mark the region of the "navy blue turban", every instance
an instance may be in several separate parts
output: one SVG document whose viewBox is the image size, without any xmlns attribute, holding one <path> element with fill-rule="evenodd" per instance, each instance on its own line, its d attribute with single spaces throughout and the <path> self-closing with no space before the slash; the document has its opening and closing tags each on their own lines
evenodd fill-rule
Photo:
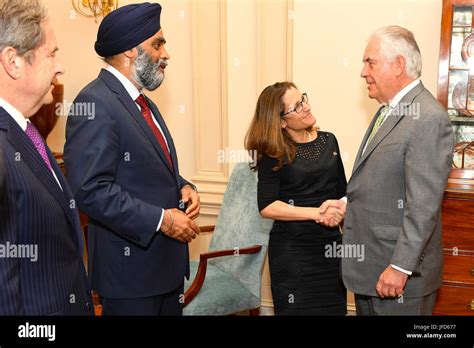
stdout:
<svg viewBox="0 0 474 348">
<path fill-rule="evenodd" d="M 95 50 L 100 57 L 109 57 L 124 52 L 133 48 L 154 35 L 161 29 L 160 20 L 161 8 L 160 4 L 142 3 L 140 4 L 133 4 L 124 6 L 117 9 L 108 14 L 103 20 L 99 28 L 95 45 Z"/>
</svg>

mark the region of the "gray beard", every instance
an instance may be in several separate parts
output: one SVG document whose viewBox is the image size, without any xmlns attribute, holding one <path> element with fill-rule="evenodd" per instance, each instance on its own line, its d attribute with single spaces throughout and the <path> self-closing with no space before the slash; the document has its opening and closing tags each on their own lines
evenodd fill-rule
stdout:
<svg viewBox="0 0 474 348">
<path fill-rule="evenodd" d="M 166 60 L 160 59 L 158 62 L 154 63 L 151 58 L 146 51 L 137 45 L 138 55 L 134 62 L 132 69 L 133 78 L 140 87 L 150 91 L 156 90 L 162 83 L 164 79 L 164 74 L 159 69 L 161 65 L 167 65 Z"/>
</svg>

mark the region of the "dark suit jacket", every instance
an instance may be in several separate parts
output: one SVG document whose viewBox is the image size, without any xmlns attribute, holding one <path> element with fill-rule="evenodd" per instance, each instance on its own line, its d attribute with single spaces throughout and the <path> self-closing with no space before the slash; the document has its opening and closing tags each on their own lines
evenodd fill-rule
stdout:
<svg viewBox="0 0 474 348">
<path fill-rule="evenodd" d="M 0 144 L 0 203 L 3 196 L 4 188 L 4 179 L 5 175 L 4 171 L 4 167 L 3 148 L 2 144 Z"/>
<path fill-rule="evenodd" d="M 87 105 L 96 107 L 94 117 L 70 116 L 67 123 L 67 138 L 64 157 L 68 179 L 79 207 L 90 218 L 89 233 L 89 269 L 93 288 L 106 298 L 135 298 L 159 295 L 177 289 L 189 272 L 189 266 L 187 245 L 156 231 L 163 209 L 179 208 L 180 190 L 187 182 L 179 175 L 176 151 L 170 134 L 155 104 L 148 99 L 149 104 L 163 131 L 169 145 L 174 168 L 170 167 L 160 146 L 137 106 L 118 79 L 106 70 L 102 70 L 99 76 L 80 92 L 74 103 L 78 105 Z"/>
<path fill-rule="evenodd" d="M 10 250 L 9 257 L 0 257 L 0 315 L 81 315 L 92 314 L 92 304 L 83 262 L 83 238 L 79 223 L 79 217 L 72 200 L 72 194 L 62 173 L 51 153 L 47 149 L 50 161 L 64 191 L 59 186 L 32 143 L 16 122 L 4 109 L 0 107 L 0 143 L 3 153 L 4 191 L 0 203 L 0 244 Z M 29 258 L 12 257 L 12 246 L 19 246 L 29 245 Z M 37 246 L 37 254 L 34 258 L 34 250 Z"/>
</svg>

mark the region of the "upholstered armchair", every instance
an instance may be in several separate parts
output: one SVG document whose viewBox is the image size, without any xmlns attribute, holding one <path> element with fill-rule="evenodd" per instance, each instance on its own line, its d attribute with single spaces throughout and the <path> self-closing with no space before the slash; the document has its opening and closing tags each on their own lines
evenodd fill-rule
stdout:
<svg viewBox="0 0 474 348">
<path fill-rule="evenodd" d="M 273 220 L 263 219 L 259 213 L 257 203 L 257 173 L 250 170 L 248 163 L 238 163 L 235 167 L 230 178 L 210 244 L 208 252 L 201 254 L 199 261 L 191 261 L 191 279 L 185 283 L 185 302 L 184 315 L 226 315 L 248 310 L 251 315 L 258 315 L 260 306 L 261 275 L 269 239 L 269 233 L 273 225 Z M 209 231 L 208 227 L 202 231 Z"/>
</svg>

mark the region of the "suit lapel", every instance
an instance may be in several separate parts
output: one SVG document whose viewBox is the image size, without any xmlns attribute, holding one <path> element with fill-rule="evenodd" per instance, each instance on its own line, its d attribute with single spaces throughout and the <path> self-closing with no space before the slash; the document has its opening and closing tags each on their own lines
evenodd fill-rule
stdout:
<svg viewBox="0 0 474 348">
<path fill-rule="evenodd" d="M 7 139 L 11 146 L 15 148 L 20 156 L 19 160 L 26 164 L 36 176 L 43 186 L 54 198 L 61 207 L 76 232 L 77 226 L 77 222 L 74 218 L 70 203 L 64 193 L 59 186 L 53 175 L 47 167 L 42 158 L 31 141 L 15 121 L 9 116 L 9 130 L 7 135 Z M 58 179 L 63 176 L 49 150 L 46 145 L 47 152 L 52 166 L 58 178 Z M 67 188 L 67 184 L 64 180 L 61 184 L 63 188 Z"/>
<path fill-rule="evenodd" d="M 104 69 L 103 69 L 99 75 L 114 93 L 116 93 L 119 101 L 128 111 L 137 124 L 146 135 L 152 144 L 162 160 L 164 164 L 173 175 L 175 175 L 172 170 L 164 153 L 158 141 L 135 103 L 118 79 L 111 73 Z M 163 126 L 164 122 L 159 120 L 159 123 L 165 133 Z M 168 143 L 170 143 L 169 138 L 171 137 L 167 136 Z M 153 109 L 152 110 L 153 114 L 157 117 Z"/>
<path fill-rule="evenodd" d="M 379 109 L 373 118 L 366 132 L 358 151 L 354 165 L 352 173 L 354 173 L 356 168 L 357 168 L 361 158 L 364 147 L 370 135 L 371 131 L 373 128 L 377 118 L 379 115 L 383 107 L 380 107 Z"/>
<path fill-rule="evenodd" d="M 358 168 L 371 154 L 379 144 L 395 127 L 398 123 L 404 116 L 403 111 L 404 110 L 398 109 L 402 112 L 398 112 L 394 109 L 392 113 L 388 116 L 367 147 L 354 168 L 353 172 L 355 172 Z M 366 144 L 362 143 L 362 148 Z"/>
<path fill-rule="evenodd" d="M 46 150 L 53 169 L 60 184 L 62 189 L 63 195 L 65 198 L 69 208 L 68 211 L 70 214 L 71 221 L 75 232 L 77 244 L 79 248 L 79 254 L 82 258 L 83 250 L 83 234 L 81 229 L 79 217 L 78 213 L 76 213 L 75 204 L 71 207 L 73 199 L 73 195 L 67 182 L 56 160 L 51 152 L 47 146 Z"/>
<path fill-rule="evenodd" d="M 416 96 L 424 90 L 423 84 L 421 82 L 405 95 L 387 118 L 371 141 L 367 146 L 366 150 L 362 153 L 363 149 L 377 117 L 381 109 L 377 113 L 367 131 L 358 153 L 356 162 L 353 169 L 353 176 L 358 169 L 367 159 L 375 149 L 397 125 L 406 114 Z"/>
<path fill-rule="evenodd" d="M 167 142 L 169 148 L 175 176 L 178 177 L 178 164 L 176 150 L 170 133 L 163 119 L 161 114 L 156 106 L 153 101 L 146 97 L 148 103 L 151 109 L 153 114 L 157 120 L 163 132 Z M 166 161 L 167 165 L 168 163 L 167 159 Z M 163 152 L 161 152 L 163 155 L 164 156 Z M 160 149 L 161 151 L 161 146 Z"/>
</svg>

